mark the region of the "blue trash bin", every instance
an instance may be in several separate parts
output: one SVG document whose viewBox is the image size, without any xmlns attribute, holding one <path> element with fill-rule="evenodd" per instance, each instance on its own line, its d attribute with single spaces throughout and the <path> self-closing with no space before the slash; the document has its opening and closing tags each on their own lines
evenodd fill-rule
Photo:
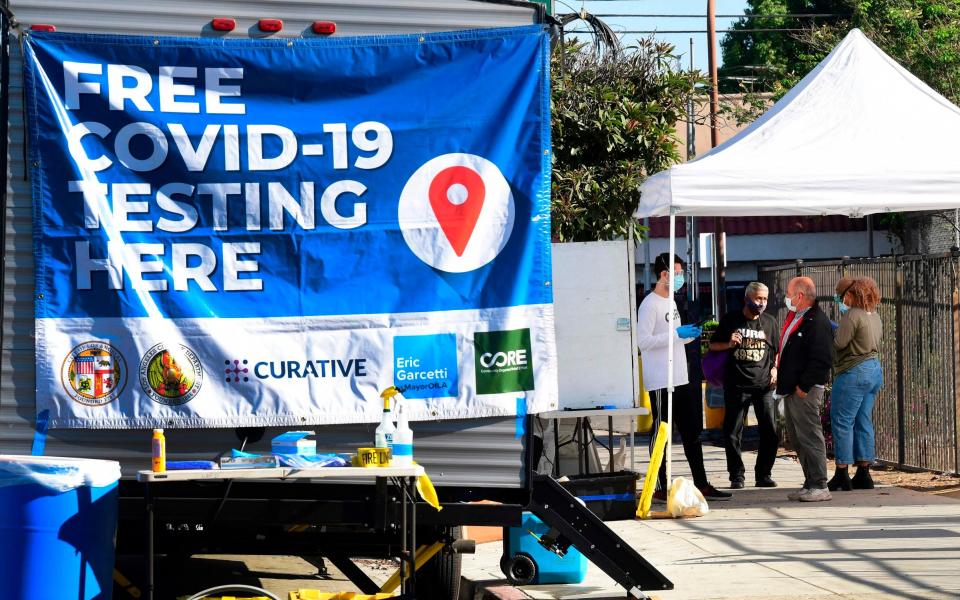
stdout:
<svg viewBox="0 0 960 600">
<path fill-rule="evenodd" d="M 55 599 L 110 600 L 112 592 L 120 465 L 114 461 L 50 457 L 0 455 L 0 580 L 5 590 L 2 597 L 18 600 Z"/>
</svg>

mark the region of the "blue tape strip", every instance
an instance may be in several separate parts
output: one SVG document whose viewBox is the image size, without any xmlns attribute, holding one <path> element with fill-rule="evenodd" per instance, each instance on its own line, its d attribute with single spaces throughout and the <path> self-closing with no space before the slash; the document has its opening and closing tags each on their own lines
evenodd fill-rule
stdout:
<svg viewBox="0 0 960 600">
<path fill-rule="evenodd" d="M 516 439 L 520 439 L 525 435 L 526 429 L 526 415 L 527 417 L 526 401 L 525 397 L 518 397 L 516 400 L 516 418 L 515 435 Z"/>
<path fill-rule="evenodd" d="M 42 456 L 44 453 L 47 434 L 49 415 L 49 409 L 40 412 L 37 416 L 35 431 L 31 454 L 34 456 Z"/>
<path fill-rule="evenodd" d="M 617 501 L 631 501 L 635 500 L 635 495 L 630 493 L 623 493 L 619 494 L 608 494 L 600 495 L 578 496 L 577 497 L 585 502 L 610 500 Z"/>
</svg>

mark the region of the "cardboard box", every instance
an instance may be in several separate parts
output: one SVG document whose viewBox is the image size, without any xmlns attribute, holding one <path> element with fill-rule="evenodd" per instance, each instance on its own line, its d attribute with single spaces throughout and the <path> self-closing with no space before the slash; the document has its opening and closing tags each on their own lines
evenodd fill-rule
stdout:
<svg viewBox="0 0 960 600">
<path fill-rule="evenodd" d="M 274 437 L 272 441 L 272 453 L 277 454 L 316 455 L 316 442 L 313 431 L 290 431 Z"/>
</svg>

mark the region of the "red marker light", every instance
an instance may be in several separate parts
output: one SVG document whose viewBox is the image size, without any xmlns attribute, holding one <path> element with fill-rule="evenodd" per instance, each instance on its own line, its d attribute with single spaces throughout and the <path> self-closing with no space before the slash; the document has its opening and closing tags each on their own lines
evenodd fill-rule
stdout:
<svg viewBox="0 0 960 600">
<path fill-rule="evenodd" d="M 211 20 L 211 26 L 213 30 L 220 31 L 228 32 L 234 30 L 236 26 L 236 21 L 231 18 L 215 18 Z"/>
<path fill-rule="evenodd" d="M 56 26 L 51 24 L 33 24 L 29 27 L 31 31 L 54 32 L 56 31 Z"/>
<path fill-rule="evenodd" d="M 267 32 L 277 32 L 282 30 L 283 26 L 283 21 L 280 19 L 260 19 L 258 22 L 258 27 L 260 31 Z"/>
<path fill-rule="evenodd" d="M 312 25 L 312 31 L 316 34 L 328 35 L 336 33 L 336 23 L 328 21 L 314 21 Z"/>
</svg>

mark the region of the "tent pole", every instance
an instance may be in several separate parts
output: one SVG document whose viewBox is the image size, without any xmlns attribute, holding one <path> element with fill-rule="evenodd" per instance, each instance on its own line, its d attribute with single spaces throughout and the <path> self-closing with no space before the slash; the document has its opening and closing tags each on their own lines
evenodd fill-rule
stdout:
<svg viewBox="0 0 960 600">
<path fill-rule="evenodd" d="M 649 293 L 655 285 L 655 281 L 651 280 L 651 258 L 650 243 L 651 239 L 650 234 L 650 224 L 649 217 L 644 217 L 643 221 L 643 225 L 647 233 L 647 239 L 643 241 L 644 249 L 644 294 Z M 660 277 L 658 273 L 656 277 Z M 640 301 L 638 297 L 638 305 Z"/>
<path fill-rule="evenodd" d="M 668 491 L 672 481 L 672 439 L 674 379 L 674 361 L 675 329 L 679 326 L 676 322 L 677 314 L 675 310 L 669 310 L 668 345 L 667 401 L 667 413 L 668 435 L 666 447 L 666 486 Z M 667 281 L 669 298 L 672 306 L 674 297 L 673 281 L 675 265 L 676 219 L 673 209 L 671 207 L 669 228 L 670 244 L 669 251 L 668 272 L 670 276 Z"/>
</svg>

